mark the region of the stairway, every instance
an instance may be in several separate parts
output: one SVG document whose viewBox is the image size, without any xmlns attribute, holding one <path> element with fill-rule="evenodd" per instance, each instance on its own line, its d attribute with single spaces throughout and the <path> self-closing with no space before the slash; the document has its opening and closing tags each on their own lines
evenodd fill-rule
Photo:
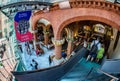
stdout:
<svg viewBox="0 0 120 81">
<path fill-rule="evenodd" d="M 96 69 L 91 69 L 94 67 L 95 68 L 99 68 L 100 66 L 100 65 L 94 62 L 93 62 L 88 61 L 87 63 L 85 58 L 82 58 L 72 69 L 59 80 L 57 81 L 110 81 L 111 78 L 103 74 L 96 71 Z M 89 76 L 86 75 L 90 74 L 89 75 Z"/>
</svg>

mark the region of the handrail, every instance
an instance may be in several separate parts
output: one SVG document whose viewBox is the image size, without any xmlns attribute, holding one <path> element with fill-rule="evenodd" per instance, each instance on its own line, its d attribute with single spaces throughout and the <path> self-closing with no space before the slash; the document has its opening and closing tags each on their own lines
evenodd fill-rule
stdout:
<svg viewBox="0 0 120 81">
<path fill-rule="evenodd" d="M 118 81 L 120 79 L 110 74 L 99 69 L 97 69 L 97 70 L 106 75 L 112 78 L 113 79 Z"/>
<path fill-rule="evenodd" d="M 106 59 L 106 61 L 119 61 L 120 59 Z"/>
<path fill-rule="evenodd" d="M 15 2 L 10 4 L 4 5 L 0 7 L 1 9 L 1 10 L 12 7 L 16 7 L 20 5 L 33 5 L 38 4 L 43 5 L 47 5 L 51 6 L 52 4 L 53 3 L 46 2 L 34 1 L 23 1 L 21 2 Z"/>
<path fill-rule="evenodd" d="M 22 71 L 10 71 L 13 73 L 17 75 L 19 75 L 20 72 L 20 75 L 24 74 L 33 73 L 40 72 L 48 70 L 59 67 L 62 65 L 57 65 L 55 66 L 54 66 L 46 68 L 35 70 Z"/>
<path fill-rule="evenodd" d="M 120 79 L 116 77 L 102 70 L 98 68 L 92 67 L 86 76 L 87 79 L 88 77 L 92 72 L 93 71 L 95 70 L 98 71 L 103 74 L 111 78 L 113 79 L 111 80 L 118 81 Z"/>
</svg>

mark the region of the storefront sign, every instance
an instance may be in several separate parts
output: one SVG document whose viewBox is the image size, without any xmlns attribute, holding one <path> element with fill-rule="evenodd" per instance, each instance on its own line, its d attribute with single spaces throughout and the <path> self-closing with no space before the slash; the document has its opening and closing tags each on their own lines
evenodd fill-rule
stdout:
<svg viewBox="0 0 120 81">
<path fill-rule="evenodd" d="M 16 34 L 17 41 L 18 40 L 22 42 L 25 42 L 31 40 L 32 40 L 33 36 L 31 32 L 29 31 L 30 27 L 30 22 L 29 22 L 31 15 L 31 11 L 22 11 L 24 12 L 19 12 L 15 15 L 14 19 L 14 23 Z"/>
</svg>

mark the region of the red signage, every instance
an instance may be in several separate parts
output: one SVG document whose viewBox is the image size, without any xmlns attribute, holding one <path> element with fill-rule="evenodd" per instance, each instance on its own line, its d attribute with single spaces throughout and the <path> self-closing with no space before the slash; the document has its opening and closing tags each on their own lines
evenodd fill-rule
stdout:
<svg viewBox="0 0 120 81">
<path fill-rule="evenodd" d="M 19 12 L 15 15 L 14 19 L 14 23 L 16 34 L 17 41 L 18 40 L 22 42 L 25 42 L 33 39 L 33 35 L 32 34 L 29 30 L 30 29 L 30 25 L 29 21 L 31 16 L 31 11 L 22 11 L 24 12 Z"/>
</svg>

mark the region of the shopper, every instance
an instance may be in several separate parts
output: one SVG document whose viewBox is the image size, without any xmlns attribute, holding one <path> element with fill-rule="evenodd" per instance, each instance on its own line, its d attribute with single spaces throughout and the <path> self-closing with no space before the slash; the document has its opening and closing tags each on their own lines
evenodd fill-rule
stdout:
<svg viewBox="0 0 120 81">
<path fill-rule="evenodd" d="M 98 50 L 97 57 L 96 58 L 96 62 L 100 62 L 98 61 L 103 58 L 104 50 L 105 52 L 104 45 L 102 43 L 100 50 Z"/>
<path fill-rule="evenodd" d="M 37 60 L 36 62 L 33 58 L 32 60 L 32 63 L 30 65 L 34 68 L 35 68 L 36 71 L 38 69 L 38 65 Z"/>
<path fill-rule="evenodd" d="M 92 41 L 91 46 L 90 52 L 88 56 L 87 57 L 86 61 L 88 61 L 90 58 L 91 60 L 92 61 L 96 58 L 98 50 L 100 50 L 101 46 L 100 40 L 99 36 L 97 39 Z"/>
</svg>

